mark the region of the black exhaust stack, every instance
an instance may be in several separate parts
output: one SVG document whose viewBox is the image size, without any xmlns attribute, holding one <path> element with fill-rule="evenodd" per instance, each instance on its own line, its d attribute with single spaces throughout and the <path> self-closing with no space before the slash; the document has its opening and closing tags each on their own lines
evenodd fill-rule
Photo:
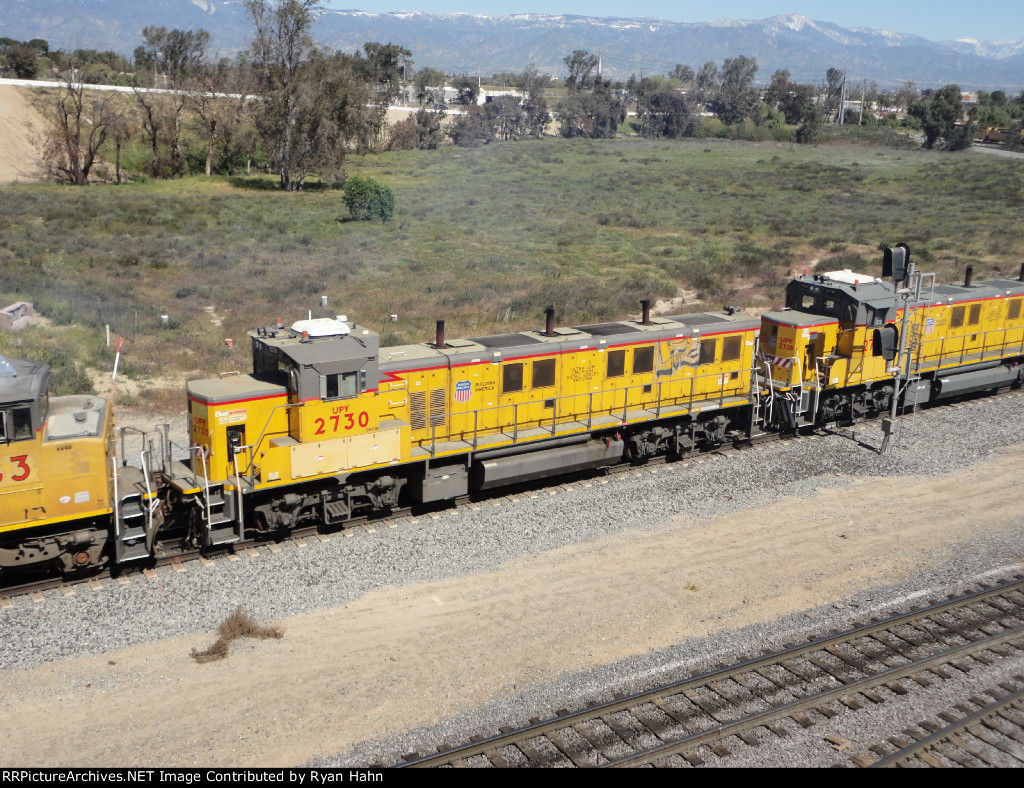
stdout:
<svg viewBox="0 0 1024 788">
<path fill-rule="evenodd" d="M 650 307 L 651 303 L 650 300 L 641 300 L 642 310 L 642 316 L 641 325 L 647 326 L 651 325 L 650 316 Z"/>
<path fill-rule="evenodd" d="M 544 336 L 551 337 L 555 336 L 554 329 L 554 311 L 553 307 L 549 307 L 545 310 L 546 320 L 546 324 Z"/>
</svg>

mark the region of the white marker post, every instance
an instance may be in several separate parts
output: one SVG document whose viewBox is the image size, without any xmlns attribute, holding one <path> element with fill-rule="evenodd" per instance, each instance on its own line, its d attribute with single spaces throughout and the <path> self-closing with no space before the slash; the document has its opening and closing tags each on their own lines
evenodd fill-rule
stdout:
<svg viewBox="0 0 1024 788">
<path fill-rule="evenodd" d="M 123 337 L 119 337 L 118 342 L 114 368 L 113 371 L 112 380 L 116 379 L 119 362 L 123 340 Z"/>
</svg>

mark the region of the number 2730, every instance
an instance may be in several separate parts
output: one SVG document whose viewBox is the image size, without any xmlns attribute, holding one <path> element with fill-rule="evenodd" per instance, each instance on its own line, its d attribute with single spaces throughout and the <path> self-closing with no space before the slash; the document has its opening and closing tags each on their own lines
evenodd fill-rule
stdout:
<svg viewBox="0 0 1024 788">
<path fill-rule="evenodd" d="M 366 428 L 369 423 L 369 416 L 367 412 L 363 411 L 357 414 L 349 413 L 331 415 L 327 420 L 321 418 L 317 418 L 313 421 L 316 426 L 315 435 L 323 435 L 327 433 L 327 427 L 329 423 L 334 433 L 351 430 L 358 424 L 359 427 Z"/>
</svg>

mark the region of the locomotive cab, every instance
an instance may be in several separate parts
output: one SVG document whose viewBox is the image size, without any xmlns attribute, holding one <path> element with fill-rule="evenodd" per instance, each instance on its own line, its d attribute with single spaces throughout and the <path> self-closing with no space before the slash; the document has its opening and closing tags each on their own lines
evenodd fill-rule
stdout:
<svg viewBox="0 0 1024 788">
<path fill-rule="evenodd" d="M 37 362 L 0 357 L 0 569 L 50 562 L 65 571 L 97 564 L 107 536 L 101 524 L 111 512 L 107 467 L 111 425 L 110 403 L 96 396 L 49 397 L 50 366 Z"/>
<path fill-rule="evenodd" d="M 886 363 L 891 360 L 897 308 L 893 285 L 863 274 L 844 270 L 798 277 L 787 286 L 785 311 L 768 313 L 763 316 L 762 339 L 763 362 L 772 387 L 784 389 L 803 386 L 855 385 L 885 374 Z"/>
</svg>

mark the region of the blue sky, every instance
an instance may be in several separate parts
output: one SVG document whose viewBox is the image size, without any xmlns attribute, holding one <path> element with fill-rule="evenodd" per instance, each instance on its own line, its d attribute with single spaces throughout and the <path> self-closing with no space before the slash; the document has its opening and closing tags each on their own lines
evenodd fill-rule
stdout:
<svg viewBox="0 0 1024 788">
<path fill-rule="evenodd" d="M 466 0 L 323 0 L 325 6 L 333 8 L 357 8 L 368 12 L 417 11 L 440 13 L 462 12 L 488 14 L 535 13 L 630 17 L 653 17 L 679 22 L 701 22 L 716 18 L 741 19 L 761 19 L 784 13 L 800 13 L 814 20 L 833 23 L 846 27 L 866 27 L 913 34 L 937 41 L 959 38 L 972 38 L 993 41 L 1024 39 L 1024 2 L 1005 0 L 976 4 L 962 0 L 856 0 L 852 2 L 809 2 L 802 0 L 715 0 L 709 2 L 671 2 L 667 0 L 632 0 L 628 3 L 608 0 L 493 0 L 483 3 Z"/>
</svg>

